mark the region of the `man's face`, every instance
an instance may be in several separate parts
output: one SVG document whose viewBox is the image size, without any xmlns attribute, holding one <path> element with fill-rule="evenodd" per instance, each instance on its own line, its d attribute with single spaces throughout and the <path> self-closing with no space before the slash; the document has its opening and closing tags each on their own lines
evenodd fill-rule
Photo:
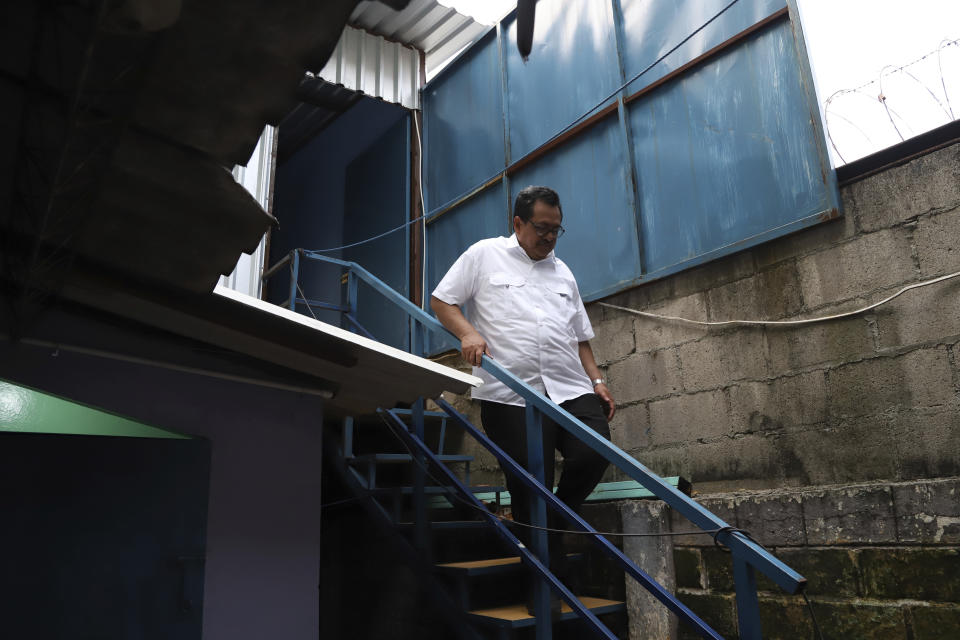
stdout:
<svg viewBox="0 0 960 640">
<path fill-rule="evenodd" d="M 561 225 L 562 217 L 559 207 L 551 206 L 539 200 L 534 202 L 532 215 L 530 221 L 525 222 L 518 216 L 514 216 L 514 229 L 518 242 L 532 260 L 543 260 L 556 246 L 557 236 L 555 232 L 548 233 L 541 237 L 537 232 L 537 228 L 554 231 Z"/>
</svg>

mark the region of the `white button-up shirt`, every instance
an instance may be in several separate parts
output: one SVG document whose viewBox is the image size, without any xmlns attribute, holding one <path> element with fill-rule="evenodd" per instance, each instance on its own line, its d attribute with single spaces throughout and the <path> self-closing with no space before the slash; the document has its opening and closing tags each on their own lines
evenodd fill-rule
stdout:
<svg viewBox="0 0 960 640">
<path fill-rule="evenodd" d="M 579 357 L 578 343 L 593 338 L 594 333 L 580 297 L 576 282 L 569 268 L 551 252 L 544 260 L 532 261 L 513 235 L 483 240 L 473 245 L 457 259 L 431 295 L 448 304 L 460 306 L 466 317 L 486 341 L 492 357 L 519 378 L 542 393 L 546 392 L 555 403 L 560 403 L 594 391 Z M 483 385 L 472 390 L 472 398 L 523 406 L 523 399 L 481 368 L 474 367 L 473 373 L 484 381 Z"/>
</svg>

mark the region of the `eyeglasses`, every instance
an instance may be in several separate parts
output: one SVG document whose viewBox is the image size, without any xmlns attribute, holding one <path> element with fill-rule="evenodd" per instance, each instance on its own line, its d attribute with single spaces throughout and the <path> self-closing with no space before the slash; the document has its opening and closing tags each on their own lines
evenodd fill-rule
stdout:
<svg viewBox="0 0 960 640">
<path fill-rule="evenodd" d="M 564 234 L 565 230 L 562 226 L 550 227 L 529 221 L 528 222 L 534 229 L 538 236 L 542 238 L 547 236 L 553 234 L 558 238 Z"/>
</svg>

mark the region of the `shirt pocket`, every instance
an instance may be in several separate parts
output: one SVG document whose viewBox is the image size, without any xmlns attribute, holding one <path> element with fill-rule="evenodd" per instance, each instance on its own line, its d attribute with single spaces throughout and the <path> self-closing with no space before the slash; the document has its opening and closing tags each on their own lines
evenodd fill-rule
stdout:
<svg viewBox="0 0 960 640">
<path fill-rule="evenodd" d="M 515 317 L 525 315 L 529 305 L 525 298 L 526 280 L 521 276 L 504 272 L 497 272 L 489 275 L 489 291 L 492 302 L 491 306 L 496 310 L 496 314 L 501 317 Z"/>
<path fill-rule="evenodd" d="M 547 303 L 549 303 L 551 315 L 569 332 L 573 331 L 572 321 L 577 309 L 574 299 L 574 290 L 571 284 L 561 281 L 551 281 L 545 284 Z"/>
</svg>

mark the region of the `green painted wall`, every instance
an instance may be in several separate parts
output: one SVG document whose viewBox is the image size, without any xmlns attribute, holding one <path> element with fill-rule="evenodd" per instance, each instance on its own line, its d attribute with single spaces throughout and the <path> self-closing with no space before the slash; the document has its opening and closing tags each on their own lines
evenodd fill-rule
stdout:
<svg viewBox="0 0 960 640">
<path fill-rule="evenodd" d="M 146 425 L 141 423 L 0 380 L 0 431 L 62 434 L 157 438 L 190 439 L 188 436 Z"/>
</svg>

